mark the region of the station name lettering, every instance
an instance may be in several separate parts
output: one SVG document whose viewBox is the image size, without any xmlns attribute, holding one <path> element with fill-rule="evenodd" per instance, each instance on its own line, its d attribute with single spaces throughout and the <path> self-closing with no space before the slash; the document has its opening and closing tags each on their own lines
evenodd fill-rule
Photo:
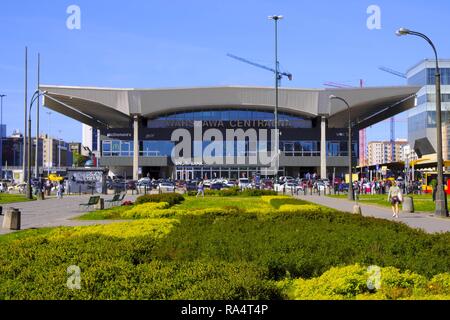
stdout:
<svg viewBox="0 0 450 320">
<path fill-rule="evenodd" d="M 228 121 L 214 120 L 205 120 L 202 121 L 203 127 L 220 128 L 270 128 L 274 127 L 274 120 L 232 120 Z M 194 120 L 167 120 L 166 123 L 168 127 L 194 127 Z M 278 120 L 279 127 L 291 127 L 290 121 L 286 120 Z"/>
</svg>

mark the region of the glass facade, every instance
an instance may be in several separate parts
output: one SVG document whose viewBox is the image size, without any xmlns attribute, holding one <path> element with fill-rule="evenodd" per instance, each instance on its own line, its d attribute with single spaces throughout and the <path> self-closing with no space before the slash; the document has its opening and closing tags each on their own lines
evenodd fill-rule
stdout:
<svg viewBox="0 0 450 320">
<path fill-rule="evenodd" d="M 434 68 L 428 68 L 422 70 L 410 78 L 408 80 L 408 84 L 411 85 L 417 85 L 421 86 L 428 85 L 435 85 L 435 73 L 436 69 Z M 441 84 L 444 85 L 450 85 L 450 68 L 441 68 Z"/>
<path fill-rule="evenodd" d="M 109 140 L 103 140 L 102 143 L 102 155 L 108 157 L 112 156 L 131 157 L 134 155 L 134 145 L 133 141 Z M 174 146 L 174 143 L 170 141 L 141 141 L 140 144 L 140 156 L 152 157 L 165 156 L 171 156 L 171 153 Z"/>
<path fill-rule="evenodd" d="M 252 145 L 256 145 L 256 152 L 270 151 L 271 147 L 270 141 L 257 143 L 253 141 L 245 140 L 247 141 L 234 141 L 234 143 L 223 142 L 222 149 L 224 156 L 255 156 L 255 151 Z M 287 156 L 314 157 L 320 156 L 320 141 L 280 141 L 280 150 Z M 102 155 L 108 157 L 132 157 L 134 154 L 133 141 L 109 140 L 102 141 Z M 150 157 L 171 156 L 175 143 L 171 141 L 140 141 L 140 156 Z M 327 156 L 334 156 L 336 157 L 348 155 L 347 141 L 327 141 Z M 202 152 L 210 146 L 211 156 L 221 156 L 215 152 L 218 150 L 211 148 L 214 146 L 212 141 L 201 141 L 201 147 Z M 352 152 L 354 157 L 356 157 L 358 143 L 353 140 Z M 194 147 L 200 147 L 195 141 L 191 145 L 194 154 Z"/>
<path fill-rule="evenodd" d="M 436 95 L 434 94 L 427 94 L 425 95 L 419 96 L 417 99 L 417 105 L 420 105 L 428 102 L 431 103 L 435 103 L 436 101 Z M 450 94 L 441 94 L 441 102 L 450 102 Z"/>
</svg>

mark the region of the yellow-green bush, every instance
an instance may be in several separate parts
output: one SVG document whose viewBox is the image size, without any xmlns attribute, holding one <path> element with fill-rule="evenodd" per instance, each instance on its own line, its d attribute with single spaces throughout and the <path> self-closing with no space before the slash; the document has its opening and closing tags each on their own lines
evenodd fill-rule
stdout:
<svg viewBox="0 0 450 320">
<path fill-rule="evenodd" d="M 321 207 L 316 205 L 310 204 L 295 205 L 289 204 L 284 204 L 286 205 L 281 205 L 278 210 L 281 212 L 285 213 L 304 212 L 317 212 L 321 211 Z"/>
<path fill-rule="evenodd" d="M 288 199 L 292 199 L 292 197 L 288 196 L 261 196 L 261 199 L 265 202 L 270 204 L 272 200 L 279 200 Z"/>
<path fill-rule="evenodd" d="M 175 223 L 179 222 L 174 219 L 148 219 L 136 221 L 116 223 L 104 225 L 85 226 L 75 227 L 65 227 L 57 228 L 49 234 L 45 236 L 49 241 L 62 239 L 79 237 L 89 235 L 100 235 L 121 238 L 130 238 L 135 237 L 150 236 L 156 239 L 167 235 L 172 229 Z"/>
<path fill-rule="evenodd" d="M 121 213 L 121 217 L 126 219 L 147 218 L 153 217 L 152 215 L 154 210 L 161 210 L 166 209 L 170 207 L 170 204 L 167 202 L 147 202 L 149 203 L 144 203 L 136 206 L 128 210 Z"/>
<path fill-rule="evenodd" d="M 297 300 L 331 300 L 354 299 L 368 300 L 387 299 L 450 299 L 450 274 L 438 274 L 429 281 L 423 276 L 409 271 L 401 272 L 397 268 L 391 267 L 380 268 L 379 276 L 377 281 L 377 274 L 370 272 L 368 268 L 356 264 L 343 267 L 335 267 L 330 269 L 317 278 L 305 279 L 283 280 L 278 283 L 278 287 L 282 290 L 286 298 Z M 376 286 L 369 288 L 370 283 Z"/>
</svg>

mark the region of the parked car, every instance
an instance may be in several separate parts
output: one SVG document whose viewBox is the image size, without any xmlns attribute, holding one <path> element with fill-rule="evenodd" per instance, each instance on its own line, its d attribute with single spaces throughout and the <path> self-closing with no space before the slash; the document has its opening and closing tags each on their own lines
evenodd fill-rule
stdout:
<svg viewBox="0 0 450 320">
<path fill-rule="evenodd" d="M 225 187 L 236 187 L 237 183 L 236 180 L 232 179 L 228 179 L 230 180 L 224 180 L 223 184 L 224 184 Z"/>
<path fill-rule="evenodd" d="M 246 189 L 251 188 L 251 183 L 249 179 L 247 178 L 240 178 L 238 181 L 238 187 L 241 189 Z"/>
<path fill-rule="evenodd" d="M 264 179 L 266 180 L 262 180 L 261 184 L 261 188 L 263 189 L 267 189 L 269 190 L 273 189 L 273 181 L 269 179 Z"/>
<path fill-rule="evenodd" d="M 222 182 L 215 182 L 211 184 L 210 187 L 211 190 L 220 190 L 224 187 Z"/>
<path fill-rule="evenodd" d="M 206 180 L 203 181 L 203 183 L 204 187 L 209 188 L 211 184 L 211 180 L 206 179 Z"/>
<path fill-rule="evenodd" d="M 26 187 L 27 187 L 27 183 L 19 183 L 21 184 L 12 185 L 14 186 L 9 186 L 7 190 L 9 191 L 7 192 L 12 192 L 25 193 Z"/>
<path fill-rule="evenodd" d="M 125 191 L 126 189 L 126 185 L 127 185 L 125 181 L 121 180 L 115 180 L 107 184 L 108 189 L 113 190 L 114 190 L 117 192 Z"/>
<path fill-rule="evenodd" d="M 197 191 L 197 183 L 194 181 L 189 181 L 185 183 L 185 187 L 187 191 Z"/>
<path fill-rule="evenodd" d="M 165 182 L 160 182 L 158 186 L 158 191 L 165 192 L 175 192 L 175 185 L 173 183 Z"/>
<path fill-rule="evenodd" d="M 126 189 L 129 190 L 136 190 L 137 188 L 137 181 L 133 180 L 128 180 L 126 183 Z"/>
</svg>

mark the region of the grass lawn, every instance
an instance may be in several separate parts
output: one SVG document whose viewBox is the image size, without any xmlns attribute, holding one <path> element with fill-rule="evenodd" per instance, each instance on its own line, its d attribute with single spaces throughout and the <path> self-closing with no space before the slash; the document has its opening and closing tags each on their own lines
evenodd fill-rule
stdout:
<svg viewBox="0 0 450 320">
<path fill-rule="evenodd" d="M 413 194 L 415 195 L 407 195 L 413 197 L 414 201 L 414 207 L 416 212 L 433 212 L 435 209 L 435 205 L 432 199 L 431 194 L 427 194 L 419 195 Z M 387 200 L 387 195 L 365 195 L 363 194 L 359 196 L 359 201 L 362 203 L 378 205 L 388 207 L 392 206 Z M 346 199 L 348 195 L 329 195 L 329 197 L 339 198 Z"/>
<path fill-rule="evenodd" d="M 4 193 L 0 194 L 0 204 L 4 204 L 20 202 L 33 201 L 28 199 L 27 198 L 25 195 L 17 194 L 7 194 Z"/>
</svg>

